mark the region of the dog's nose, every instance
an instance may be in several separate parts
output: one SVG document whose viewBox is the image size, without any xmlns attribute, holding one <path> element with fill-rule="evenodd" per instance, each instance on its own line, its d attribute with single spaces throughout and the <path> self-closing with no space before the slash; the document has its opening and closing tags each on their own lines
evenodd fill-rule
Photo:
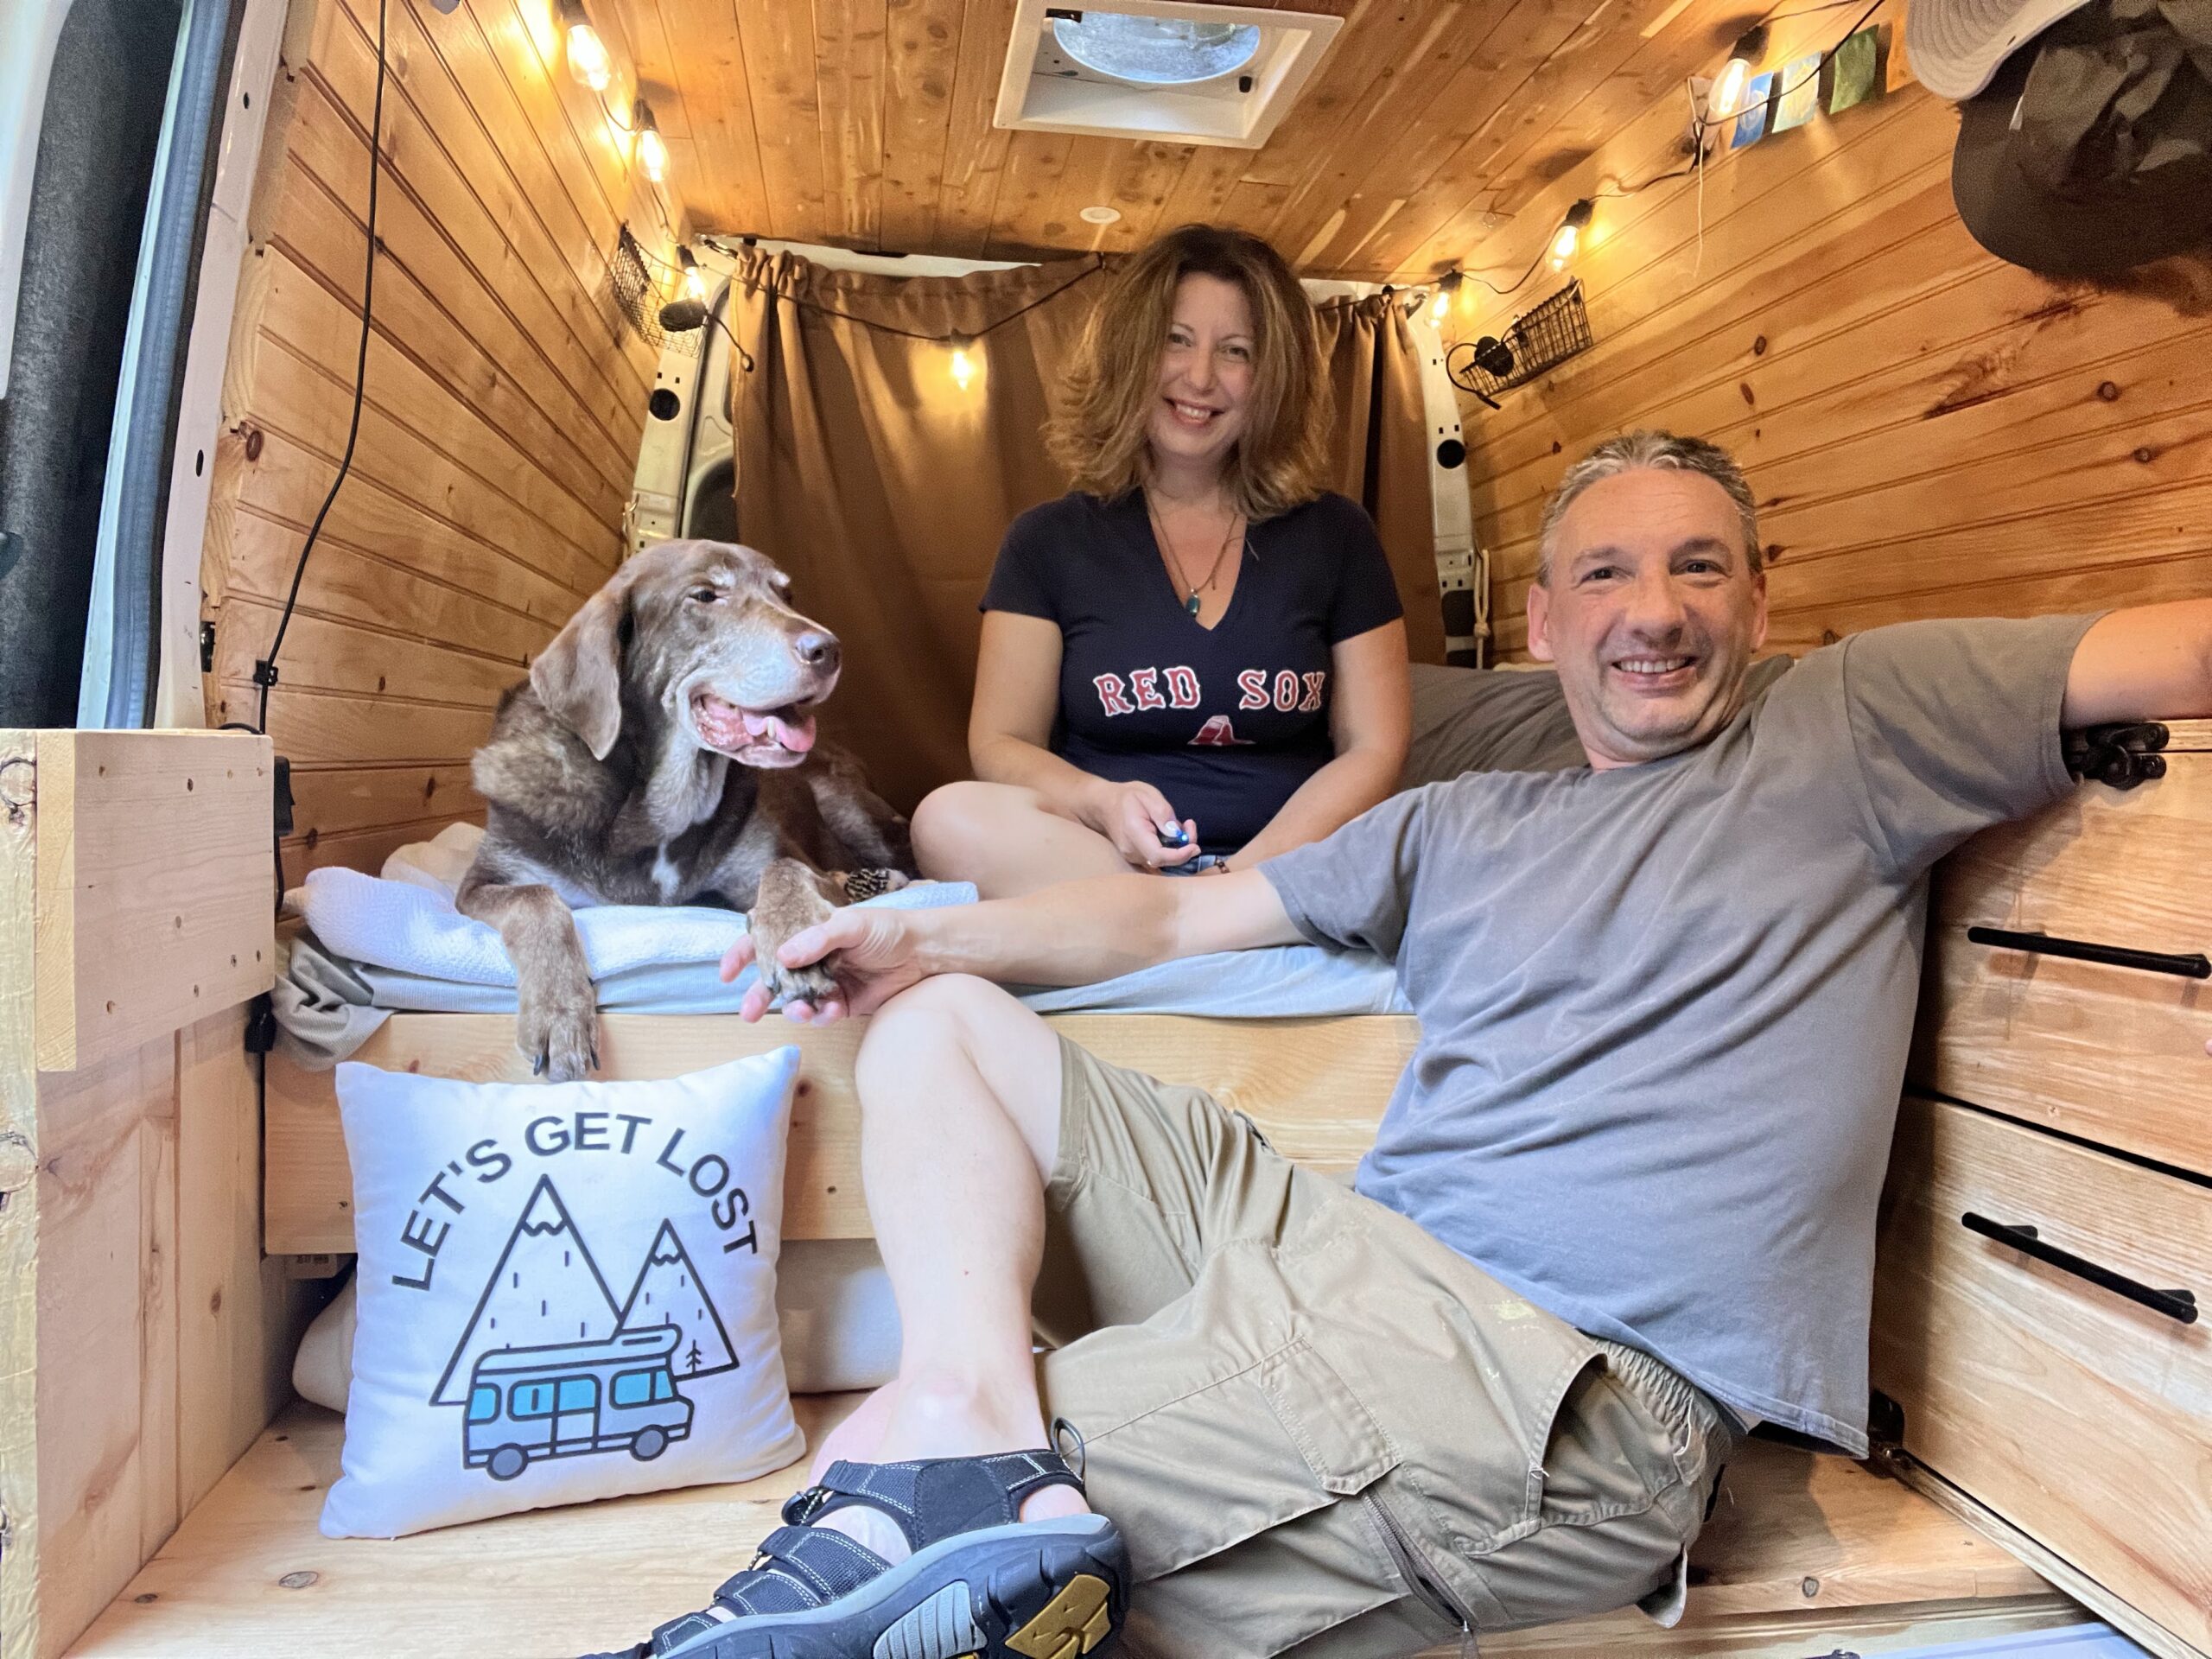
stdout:
<svg viewBox="0 0 2212 1659">
<path fill-rule="evenodd" d="M 824 631 L 810 629 L 799 633 L 794 639 L 792 648 L 800 662 L 807 666 L 833 671 L 840 663 L 840 645 L 835 636 Z"/>
</svg>

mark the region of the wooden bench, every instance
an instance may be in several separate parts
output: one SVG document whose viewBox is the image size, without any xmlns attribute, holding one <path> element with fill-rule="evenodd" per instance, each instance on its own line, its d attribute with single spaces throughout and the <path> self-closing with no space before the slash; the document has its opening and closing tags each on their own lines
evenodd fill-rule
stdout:
<svg viewBox="0 0 2212 1659">
<path fill-rule="evenodd" d="M 773 1507 L 804 1479 L 803 1464 L 753 1482 L 532 1513 L 386 1542 L 321 1539 L 315 1519 L 339 1466 L 340 1420 L 298 1405 L 283 1414 L 71 1651 L 83 1659 L 229 1659 L 247 1653 L 442 1658 L 462 1630 L 477 1654 L 543 1656 L 608 1648 L 696 1604 L 775 1522 Z M 1730 1468 L 1714 1517 L 1694 1554 L 1689 1618 L 1667 1633 L 1633 1611 L 1484 1641 L 1484 1654 L 1768 1656 L 1787 1659 L 1846 1646 L 1859 1653 L 2077 1623 L 2083 1612 L 2008 1554 L 1875 1468 L 1754 1441 Z M 1052 1023 L 1108 1058 L 1205 1085 L 1253 1117 L 1288 1155 L 1340 1173 L 1363 1151 L 1416 1033 L 1413 1020 L 1389 1016 L 1267 1022 L 1129 1015 L 1070 1015 Z M 786 1192 L 791 1236 L 864 1236 L 850 1070 L 855 1027 L 808 1033 L 712 1016 L 609 1015 L 601 1050 L 609 1076 L 670 1076 L 796 1039 L 805 1053 Z M 350 1249 L 350 1198 L 330 1077 L 271 1060 L 268 1080 L 268 1235 L 274 1253 Z M 397 1015 L 360 1056 L 385 1065 L 480 1078 L 522 1076 L 504 1016 Z M 852 1407 L 855 1395 L 801 1398 L 801 1420 L 816 1436 Z"/>
</svg>

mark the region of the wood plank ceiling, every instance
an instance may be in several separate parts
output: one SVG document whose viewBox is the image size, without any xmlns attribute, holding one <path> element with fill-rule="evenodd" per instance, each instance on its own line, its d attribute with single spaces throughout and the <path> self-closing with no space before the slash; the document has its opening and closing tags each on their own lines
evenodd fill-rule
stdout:
<svg viewBox="0 0 2212 1659">
<path fill-rule="evenodd" d="M 1482 269 L 1484 242 L 1522 207 L 1662 100 L 1680 102 L 1687 125 L 1686 76 L 1714 71 L 1734 37 L 1762 14 L 1752 0 L 1284 0 L 1287 9 L 1331 11 L 1346 20 L 1319 73 L 1268 143 L 1258 150 L 999 130 L 991 123 L 1015 0 L 588 0 L 613 47 L 628 54 L 671 152 L 669 187 L 688 228 L 888 251 L 1005 258 L 1139 245 L 1157 231 L 1199 219 L 1266 234 L 1309 276 L 1413 280 L 1463 264 Z M 1093 204 L 1118 208 L 1119 222 L 1096 228 L 1078 216 Z"/>
</svg>

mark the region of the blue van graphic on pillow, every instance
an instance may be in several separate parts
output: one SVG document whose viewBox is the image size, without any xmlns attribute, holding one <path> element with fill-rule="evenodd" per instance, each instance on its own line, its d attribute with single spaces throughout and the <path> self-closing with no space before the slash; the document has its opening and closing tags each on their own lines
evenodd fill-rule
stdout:
<svg viewBox="0 0 2212 1659">
<path fill-rule="evenodd" d="M 734 1370 L 740 1364 L 723 1325 L 672 1222 L 664 1217 L 619 1310 L 601 1272 L 550 1177 L 541 1177 L 531 1192 L 429 1399 L 434 1406 L 465 1406 L 464 1465 L 508 1481 L 535 1460 L 624 1451 L 647 1461 L 690 1433 L 696 1403 L 676 1382 Z"/>
<path fill-rule="evenodd" d="M 648 1461 L 690 1433 L 695 1404 L 677 1390 L 670 1360 L 683 1333 L 672 1325 L 618 1333 L 612 1339 L 488 1351 L 479 1359 L 471 1376 L 464 1443 L 464 1464 L 501 1481 L 514 1478 L 533 1460 L 626 1450 L 640 1461 Z"/>
</svg>

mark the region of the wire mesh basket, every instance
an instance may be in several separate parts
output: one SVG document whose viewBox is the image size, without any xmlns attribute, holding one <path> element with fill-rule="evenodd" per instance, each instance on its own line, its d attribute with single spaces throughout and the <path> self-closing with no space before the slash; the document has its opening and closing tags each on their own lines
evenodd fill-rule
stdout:
<svg viewBox="0 0 2212 1659">
<path fill-rule="evenodd" d="M 657 318 L 662 296 L 647 265 L 643 248 L 626 225 L 620 228 L 618 245 L 609 265 L 610 281 L 614 299 L 626 321 L 641 339 L 658 349 L 665 344 L 666 335 Z"/>
<path fill-rule="evenodd" d="M 1493 404 L 1496 394 L 1526 384 L 1590 347 L 1593 343 L 1580 282 L 1578 278 L 1516 319 L 1501 336 L 1455 345 L 1447 359 L 1447 368 L 1454 383 Z"/>
<path fill-rule="evenodd" d="M 618 244 L 609 265 L 611 290 L 622 315 L 641 339 L 658 351 L 672 347 L 685 355 L 697 355 L 701 329 L 671 331 L 663 327 L 659 316 L 664 296 L 650 267 L 654 262 L 626 225 L 620 227 Z"/>
</svg>

